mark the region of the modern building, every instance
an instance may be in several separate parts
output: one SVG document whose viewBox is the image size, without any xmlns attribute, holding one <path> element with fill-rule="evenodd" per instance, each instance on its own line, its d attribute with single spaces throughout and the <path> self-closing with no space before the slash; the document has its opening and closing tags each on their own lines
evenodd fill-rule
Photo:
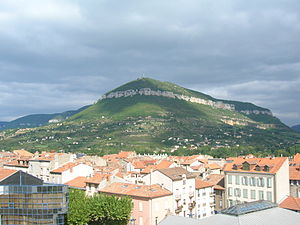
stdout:
<svg viewBox="0 0 300 225">
<path fill-rule="evenodd" d="M 198 220 L 194 219 L 175 216 L 169 216 L 165 219 L 158 225 L 298 225 L 300 220 L 300 213 L 295 212 L 285 209 L 277 207 L 277 204 L 272 203 L 267 201 L 257 201 L 241 204 L 235 205 L 229 208 L 224 210 L 219 214 L 214 215 L 210 217 L 205 218 Z"/>
<path fill-rule="evenodd" d="M 285 199 L 290 194 L 289 179 L 289 169 L 288 158 L 284 157 L 270 158 L 245 158 L 239 157 L 237 158 L 231 158 L 224 168 L 226 195 L 228 206 L 232 206 L 236 204 L 261 200 L 267 200 L 273 202 L 278 203 Z"/>
<path fill-rule="evenodd" d="M 16 171 L 4 169 L 0 169 L 0 224 L 7 225 L 17 224 L 28 225 L 40 224 L 47 225 L 63 225 L 65 222 L 65 217 L 67 213 L 68 205 L 68 188 L 66 185 L 48 184 L 43 183 L 43 180 L 37 178 L 22 171 Z"/>
<path fill-rule="evenodd" d="M 140 185 L 124 183 L 114 183 L 100 190 L 100 193 L 119 196 L 128 196 L 132 198 L 134 206 L 132 212 L 130 221 L 129 225 L 156 225 L 168 215 L 172 212 L 172 201 L 173 203 L 172 193 L 159 185 Z"/>
</svg>

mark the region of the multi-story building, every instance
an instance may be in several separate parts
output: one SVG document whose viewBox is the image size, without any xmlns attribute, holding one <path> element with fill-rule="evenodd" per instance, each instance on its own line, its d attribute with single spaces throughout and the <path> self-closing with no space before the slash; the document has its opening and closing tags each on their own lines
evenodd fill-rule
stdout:
<svg viewBox="0 0 300 225">
<path fill-rule="evenodd" d="M 214 204 L 215 206 L 214 199 L 214 192 L 213 187 L 214 185 L 210 183 L 199 178 L 196 178 L 196 183 L 195 187 L 196 191 L 195 194 L 195 200 L 194 204 L 195 204 L 196 213 L 195 217 L 199 219 L 204 218 L 210 216 L 214 214 Z"/>
<path fill-rule="evenodd" d="M 213 186 L 214 190 L 215 207 L 214 208 L 216 212 L 220 212 L 221 210 L 225 208 L 225 192 L 224 179 L 224 175 L 218 174 L 210 174 L 204 179 L 215 186 Z"/>
<path fill-rule="evenodd" d="M 273 202 L 278 203 L 284 199 L 289 195 L 289 169 L 288 158 L 282 157 L 275 158 L 233 158 L 229 159 L 230 162 L 226 164 L 224 169 L 226 194 L 228 206 L 234 205 L 238 203 L 250 202 L 258 200 L 267 200 Z"/>
<path fill-rule="evenodd" d="M 175 167 L 173 168 L 169 168 L 156 170 L 153 172 L 147 175 L 143 178 L 146 184 L 158 184 L 165 188 L 173 193 L 173 199 L 174 211 L 171 212 L 179 216 L 191 217 L 195 216 L 195 180 L 196 174 L 189 172 L 185 169 L 180 167 Z"/>
<path fill-rule="evenodd" d="M 0 169 L 0 224 L 6 225 L 11 224 L 22 224 L 31 225 L 35 224 L 52 225 L 63 225 L 65 222 L 65 216 L 67 213 L 68 203 L 67 196 L 68 188 L 66 185 L 50 184 L 44 184 L 42 180 L 26 173 L 22 171 L 17 171 L 4 169 Z"/>
<path fill-rule="evenodd" d="M 297 198 L 300 198 L 300 159 L 298 160 L 296 159 L 300 156 L 300 153 L 299 155 L 297 154 L 294 158 L 294 160 L 289 163 L 289 167 L 290 191 L 290 195 Z M 296 157 L 297 155 L 298 157 Z"/>
<path fill-rule="evenodd" d="M 172 206 L 173 199 L 172 194 L 169 190 L 163 188 L 159 185 L 140 185 L 124 183 L 114 183 L 100 190 L 100 193 L 103 193 L 111 195 L 124 196 L 130 196 L 133 201 L 133 208 L 129 225 L 130 224 L 139 225 L 156 225 L 168 215 L 173 211 Z"/>
</svg>

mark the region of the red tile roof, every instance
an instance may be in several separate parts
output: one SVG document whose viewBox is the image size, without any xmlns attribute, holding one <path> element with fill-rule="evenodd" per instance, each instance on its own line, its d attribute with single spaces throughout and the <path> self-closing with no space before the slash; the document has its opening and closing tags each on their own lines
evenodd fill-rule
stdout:
<svg viewBox="0 0 300 225">
<path fill-rule="evenodd" d="M 288 158 L 286 157 L 265 158 L 246 158 L 238 157 L 236 158 L 231 158 L 229 159 L 233 162 L 229 163 L 225 163 L 224 171 L 231 172 L 235 171 L 240 172 L 247 172 L 264 173 L 268 173 L 275 174 L 280 169 L 284 162 L 288 160 Z M 240 167 L 245 161 L 251 165 L 254 165 L 252 169 L 251 167 L 250 170 L 244 170 Z M 261 167 L 262 169 L 259 171 L 255 170 L 255 165 Z M 264 166 L 269 166 L 269 171 L 264 171 L 263 168 Z M 237 165 L 237 169 L 233 169 L 233 165 Z"/>
<path fill-rule="evenodd" d="M 300 211 L 300 198 L 297 198 L 292 196 L 288 196 L 284 201 L 279 204 L 279 207 L 287 209 Z"/>
<path fill-rule="evenodd" d="M 70 163 L 67 163 L 60 167 L 51 171 L 51 173 L 61 173 L 66 171 L 78 165 L 78 163 L 68 162 Z"/>
<path fill-rule="evenodd" d="M 23 157 L 21 156 L 29 157 L 33 157 L 34 155 L 34 154 L 27 151 L 23 149 L 19 150 L 14 150 L 13 153 L 17 155 Z"/>
<path fill-rule="evenodd" d="M 195 186 L 196 189 L 201 189 L 214 186 L 213 184 L 203 180 L 199 178 L 196 178 L 195 183 L 196 181 Z"/>
<path fill-rule="evenodd" d="M 13 170 L 9 169 L 0 168 L 0 181 L 1 181 L 6 178 L 17 172 L 17 170 Z"/>
<path fill-rule="evenodd" d="M 114 183 L 100 190 L 100 192 L 109 194 L 122 195 L 127 195 L 133 197 L 139 197 L 151 199 L 166 196 L 172 195 L 172 192 L 169 191 L 163 188 L 159 185 L 140 185 L 124 183 Z"/>
<path fill-rule="evenodd" d="M 101 184 L 99 183 L 105 179 L 108 179 L 108 177 L 112 176 L 108 174 L 103 174 L 97 173 L 95 174 L 93 175 L 95 176 L 89 177 L 86 179 L 86 183 Z"/>
<path fill-rule="evenodd" d="M 289 171 L 289 179 L 292 180 L 300 180 L 300 162 L 292 162 L 294 161 L 290 162 Z"/>
<path fill-rule="evenodd" d="M 87 178 L 82 176 L 78 176 L 80 177 L 77 177 L 74 179 L 70 181 L 65 183 L 65 185 L 69 185 L 68 186 L 77 188 L 84 189 L 86 185 L 86 182 Z"/>
<path fill-rule="evenodd" d="M 294 157 L 294 161 L 299 161 L 300 163 L 300 153 L 297 153 Z"/>
</svg>

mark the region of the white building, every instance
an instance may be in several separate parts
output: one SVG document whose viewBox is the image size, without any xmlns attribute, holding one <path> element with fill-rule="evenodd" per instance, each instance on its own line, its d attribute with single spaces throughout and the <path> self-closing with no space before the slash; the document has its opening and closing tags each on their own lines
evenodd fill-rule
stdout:
<svg viewBox="0 0 300 225">
<path fill-rule="evenodd" d="M 160 169 L 153 172 L 145 176 L 144 180 L 146 184 L 158 184 L 165 188 L 173 193 L 173 207 L 172 212 L 180 216 L 191 217 L 195 216 L 195 179 L 196 175 L 187 171 L 183 168 L 179 167 L 174 168 Z"/>
<path fill-rule="evenodd" d="M 214 187 L 213 189 L 214 184 L 212 184 L 206 181 L 204 181 L 198 178 L 196 178 L 196 184 L 195 188 L 196 188 L 195 196 L 196 218 L 201 219 L 210 216 L 214 214 L 214 204 L 215 206 L 214 199 Z"/>
<path fill-rule="evenodd" d="M 224 169 L 225 177 L 225 182 L 226 196 L 228 207 L 239 203 L 250 202 L 258 200 L 266 200 L 277 203 L 281 202 L 285 197 L 289 195 L 289 171 L 288 158 L 282 157 L 276 158 L 231 158 L 229 163 L 226 164 Z"/>
</svg>

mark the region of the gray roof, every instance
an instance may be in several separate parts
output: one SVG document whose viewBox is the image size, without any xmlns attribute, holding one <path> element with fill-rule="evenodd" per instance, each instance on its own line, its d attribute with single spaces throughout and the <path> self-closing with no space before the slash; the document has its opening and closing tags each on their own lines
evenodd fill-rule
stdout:
<svg viewBox="0 0 300 225">
<path fill-rule="evenodd" d="M 195 178 L 197 174 L 189 172 L 185 169 L 181 167 L 175 167 L 173 168 L 169 168 L 161 169 L 157 170 L 162 173 L 168 177 L 172 180 L 182 180 L 182 175 L 185 174 L 187 179 L 191 178 Z"/>
<path fill-rule="evenodd" d="M 208 217 L 200 220 L 182 217 L 176 216 L 169 216 L 159 223 L 159 225 L 219 225 L 300 225 L 300 213 L 295 212 L 288 210 L 276 207 L 277 208 L 272 208 L 242 215 L 238 216 L 235 216 L 223 214 L 219 214 Z"/>
</svg>

